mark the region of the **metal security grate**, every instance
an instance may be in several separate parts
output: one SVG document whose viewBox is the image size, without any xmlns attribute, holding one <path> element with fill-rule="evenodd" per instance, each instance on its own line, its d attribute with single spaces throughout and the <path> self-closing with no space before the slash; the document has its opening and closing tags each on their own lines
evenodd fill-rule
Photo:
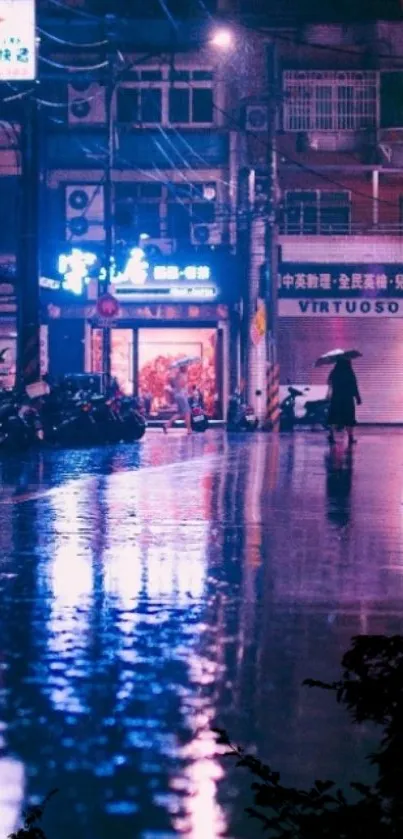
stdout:
<svg viewBox="0 0 403 839">
<path fill-rule="evenodd" d="M 290 235 L 327 235 L 348 233 L 350 228 L 351 196 L 349 191 L 311 190 L 313 191 L 293 190 L 286 191 L 284 196 L 283 213 L 280 223 L 280 232 Z"/>
<path fill-rule="evenodd" d="M 283 124 L 286 131 L 304 132 L 309 131 L 335 131 L 360 130 L 375 126 L 377 122 L 378 74 L 373 71 L 284 71 L 283 76 Z"/>
</svg>

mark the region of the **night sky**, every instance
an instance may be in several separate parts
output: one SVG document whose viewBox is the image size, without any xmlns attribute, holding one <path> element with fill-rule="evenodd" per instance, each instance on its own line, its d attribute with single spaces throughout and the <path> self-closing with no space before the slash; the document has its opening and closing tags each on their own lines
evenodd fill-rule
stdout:
<svg viewBox="0 0 403 839">
<path fill-rule="evenodd" d="M 320 3 L 314 0 L 234 0 L 234 8 L 238 2 L 239 11 L 244 16 L 258 16 L 261 21 L 267 23 L 290 19 L 301 22 L 318 21 L 363 21 L 385 19 L 403 20 L 403 3 L 398 0 L 324 0 Z M 162 4 L 159 0 L 80 0 L 65 0 L 66 4 L 99 15 L 111 13 L 124 17 L 153 18 L 164 16 L 163 5 L 167 7 L 172 16 L 183 19 L 198 17 L 205 17 L 217 11 L 217 0 L 163 0 Z M 55 6 L 43 0 L 42 6 L 46 6 L 48 11 L 56 12 Z"/>
</svg>

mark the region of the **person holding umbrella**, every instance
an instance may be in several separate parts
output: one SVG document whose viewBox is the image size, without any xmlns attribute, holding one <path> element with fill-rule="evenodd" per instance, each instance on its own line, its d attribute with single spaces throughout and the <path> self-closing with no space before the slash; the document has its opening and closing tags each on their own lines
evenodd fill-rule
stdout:
<svg viewBox="0 0 403 839">
<path fill-rule="evenodd" d="M 176 374 L 173 383 L 173 400 L 176 405 L 177 411 L 168 422 L 164 425 L 163 429 L 166 434 L 176 420 L 180 419 L 184 421 L 188 434 L 192 434 L 191 415 L 191 411 L 189 402 L 188 383 L 188 365 L 200 359 L 188 358 L 183 358 L 173 364 L 172 368 L 176 370 Z"/>
<path fill-rule="evenodd" d="M 316 363 L 318 367 L 327 364 L 335 364 L 328 378 L 328 382 L 330 394 L 330 405 L 328 419 L 328 423 L 330 427 L 329 439 L 330 445 L 335 442 L 335 431 L 343 429 L 347 430 L 349 447 L 355 443 L 354 430 L 356 423 L 355 406 L 362 404 L 356 377 L 351 363 L 352 359 L 360 357 L 361 353 L 356 350 L 335 350 L 320 357 Z"/>
</svg>

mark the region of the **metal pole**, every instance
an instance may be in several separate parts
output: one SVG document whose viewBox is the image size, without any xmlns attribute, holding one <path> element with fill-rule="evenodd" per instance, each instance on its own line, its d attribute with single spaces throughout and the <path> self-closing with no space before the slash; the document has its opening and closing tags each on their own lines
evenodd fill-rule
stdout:
<svg viewBox="0 0 403 839">
<path fill-rule="evenodd" d="M 267 153 L 268 187 L 267 218 L 265 244 L 267 312 L 268 316 L 267 345 L 267 405 L 266 418 L 267 426 L 273 430 L 279 430 L 279 373 L 277 349 L 278 291 L 278 241 L 277 218 L 278 188 L 277 155 L 276 140 L 278 92 L 278 80 L 276 47 L 273 42 L 267 46 L 267 80 L 269 96 L 268 103 L 268 134 Z"/>
<path fill-rule="evenodd" d="M 374 169 L 372 173 L 372 216 L 373 226 L 376 227 L 378 226 L 379 218 L 379 169 Z"/>
<path fill-rule="evenodd" d="M 18 266 L 18 331 L 17 378 L 19 386 L 24 387 L 40 379 L 40 311 L 39 288 L 39 221 L 40 159 L 39 109 L 36 100 L 30 98 L 25 105 L 24 120 L 21 129 L 21 176 L 22 182 L 20 210 L 20 220 L 21 228 L 19 252 L 17 260 Z"/>
<path fill-rule="evenodd" d="M 105 279 L 99 282 L 99 297 L 106 293 L 113 279 L 114 232 L 113 227 L 113 188 L 112 177 L 114 162 L 114 154 L 115 146 L 114 137 L 113 98 L 115 86 L 114 73 L 114 57 L 108 45 L 108 75 L 105 95 L 106 97 L 107 152 L 104 179 L 104 218 L 105 240 L 104 258 L 105 264 Z M 104 324 L 103 331 L 102 352 L 104 388 L 109 386 L 111 374 L 111 328 Z M 110 45 L 110 34 L 114 19 L 109 15 L 106 19 L 106 34 Z"/>
</svg>

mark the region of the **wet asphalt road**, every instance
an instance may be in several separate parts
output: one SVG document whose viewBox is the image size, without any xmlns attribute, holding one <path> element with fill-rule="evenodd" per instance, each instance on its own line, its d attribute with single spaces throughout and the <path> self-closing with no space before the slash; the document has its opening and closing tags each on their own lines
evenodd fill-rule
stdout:
<svg viewBox="0 0 403 839">
<path fill-rule="evenodd" d="M 1 493 L 0 502 L 0 839 L 11 830 L 24 803 L 34 802 L 56 785 L 61 791 L 48 808 L 44 826 L 49 839 L 161 839 L 181 835 L 197 839 L 244 839 L 261 834 L 243 816 L 243 806 L 251 803 L 248 777 L 222 757 L 210 729 L 225 726 L 234 741 L 255 750 L 292 783 L 305 784 L 317 777 L 365 778 L 364 755 L 372 743 L 372 731 L 353 728 L 344 710 L 337 707 L 332 697 L 301 687 L 304 677 L 333 678 L 352 635 L 362 632 L 401 632 L 403 611 L 403 432 L 364 432 L 351 458 L 339 447 L 330 458 L 322 435 L 298 435 L 277 439 L 263 434 L 229 440 L 219 431 L 192 438 L 151 432 L 139 446 L 70 452 L 50 451 L 0 462 Z"/>
</svg>

